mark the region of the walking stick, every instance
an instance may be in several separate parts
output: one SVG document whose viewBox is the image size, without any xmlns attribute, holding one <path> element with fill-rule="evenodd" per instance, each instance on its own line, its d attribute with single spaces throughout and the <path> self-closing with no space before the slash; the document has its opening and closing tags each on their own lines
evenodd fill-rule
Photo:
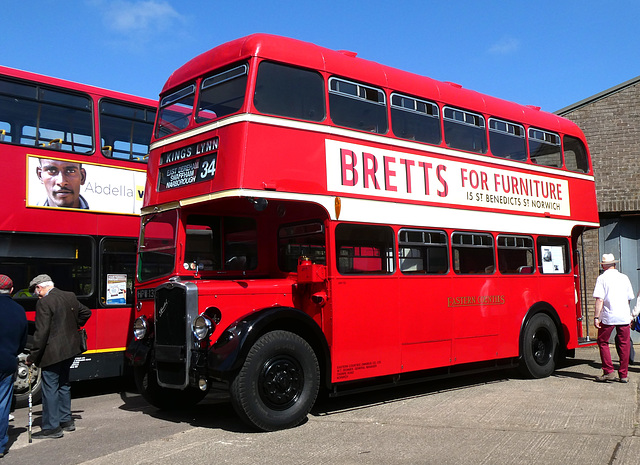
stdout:
<svg viewBox="0 0 640 465">
<path fill-rule="evenodd" d="M 28 366 L 28 404 L 28 442 L 32 444 L 32 401 L 31 370 L 31 366 Z"/>
</svg>

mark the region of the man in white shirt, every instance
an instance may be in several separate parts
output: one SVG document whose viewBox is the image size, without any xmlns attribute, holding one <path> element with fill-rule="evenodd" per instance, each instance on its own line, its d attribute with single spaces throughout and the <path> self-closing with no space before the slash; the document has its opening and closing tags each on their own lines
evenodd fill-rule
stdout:
<svg viewBox="0 0 640 465">
<path fill-rule="evenodd" d="M 628 370 L 630 350 L 630 322 L 631 318 L 629 302 L 635 297 L 629 278 L 616 269 L 617 261 L 613 254 L 604 254 L 600 264 L 604 271 L 597 279 L 593 294 L 595 301 L 595 309 L 594 324 L 598 331 L 598 343 L 602 364 L 603 372 L 601 376 L 596 377 L 596 381 L 605 382 L 615 380 L 615 373 L 609 347 L 609 340 L 614 328 L 616 331 L 616 345 L 620 364 L 618 372 L 619 376 L 619 381 L 624 383 L 628 382 Z"/>
</svg>

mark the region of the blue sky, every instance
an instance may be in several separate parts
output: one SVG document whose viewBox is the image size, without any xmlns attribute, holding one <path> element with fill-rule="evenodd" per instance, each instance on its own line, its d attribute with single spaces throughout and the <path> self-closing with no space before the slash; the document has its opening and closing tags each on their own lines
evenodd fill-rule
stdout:
<svg viewBox="0 0 640 465">
<path fill-rule="evenodd" d="M 273 33 L 311 42 L 329 48 L 355 51 L 360 57 L 445 81 L 452 81 L 474 90 L 523 104 L 536 105 L 547 111 L 555 111 L 640 75 L 640 2 L 629 0 L 610 2 L 587 0 L 578 1 L 410 0 L 276 0 L 3 0 L 0 16 L 2 22 L 0 64 L 12 67 L 156 99 L 165 81 L 172 71 L 193 57 L 224 42 L 256 32 Z"/>
</svg>

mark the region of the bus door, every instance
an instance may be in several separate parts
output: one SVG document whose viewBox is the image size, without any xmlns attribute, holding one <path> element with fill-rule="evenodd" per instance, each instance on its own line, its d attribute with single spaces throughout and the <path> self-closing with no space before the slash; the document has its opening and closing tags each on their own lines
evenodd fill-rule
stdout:
<svg viewBox="0 0 640 465">
<path fill-rule="evenodd" d="M 336 276 L 332 279 L 331 294 L 333 320 L 332 349 L 333 381 L 338 382 L 392 374 L 400 372 L 400 353 L 398 335 L 398 300 L 397 279 L 394 275 L 394 234 L 392 228 L 385 226 L 357 225 L 344 223 L 337 226 L 335 232 Z"/>
</svg>

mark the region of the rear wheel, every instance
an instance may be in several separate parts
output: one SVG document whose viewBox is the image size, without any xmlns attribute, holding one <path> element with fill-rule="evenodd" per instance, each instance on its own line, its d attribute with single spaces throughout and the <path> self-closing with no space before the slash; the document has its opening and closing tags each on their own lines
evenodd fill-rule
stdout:
<svg viewBox="0 0 640 465">
<path fill-rule="evenodd" d="M 16 379 L 14 383 L 14 394 L 15 404 L 17 408 L 28 407 L 29 387 L 29 368 L 25 362 L 28 355 L 23 353 L 18 356 L 18 365 L 16 375 Z M 41 390 L 42 386 L 41 375 L 41 369 L 34 365 L 31 365 L 31 380 L 32 404 L 38 403 L 41 399 L 42 394 Z"/>
<path fill-rule="evenodd" d="M 133 370 L 135 383 L 138 391 L 147 402 L 155 407 L 164 410 L 178 409 L 190 407 L 198 403 L 207 395 L 207 391 L 203 391 L 189 386 L 183 390 L 167 388 L 163 387 L 158 384 L 156 371 L 150 368 L 148 361 L 144 366 L 136 366 Z"/>
<path fill-rule="evenodd" d="M 241 369 L 231 384 L 231 397 L 234 408 L 241 418 L 250 425 L 264 431 L 272 431 L 296 426 L 304 420 L 315 402 L 318 393 L 320 376 L 318 361 L 314 351 L 306 341 L 297 335 L 286 331 L 273 331 L 260 337 L 251 348 Z"/>
<path fill-rule="evenodd" d="M 529 377 L 536 378 L 543 378 L 551 375 L 555 369 L 558 346 L 558 339 L 557 328 L 549 316 L 542 313 L 538 313 L 529 320 L 524 329 L 520 367 L 521 372 Z"/>
</svg>

